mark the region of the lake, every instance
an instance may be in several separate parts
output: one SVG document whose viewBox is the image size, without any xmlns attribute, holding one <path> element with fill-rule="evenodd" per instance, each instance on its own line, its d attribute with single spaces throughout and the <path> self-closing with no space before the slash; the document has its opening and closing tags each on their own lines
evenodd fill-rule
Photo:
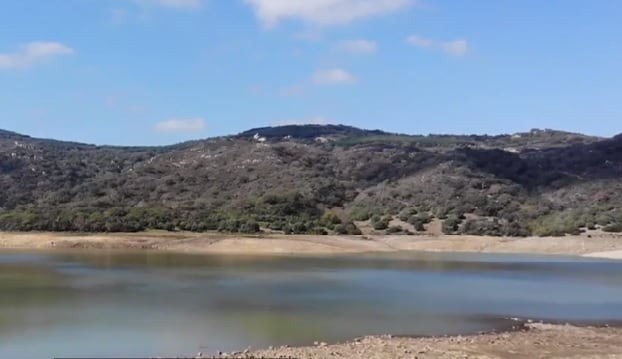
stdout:
<svg viewBox="0 0 622 359">
<path fill-rule="evenodd" d="M 277 345 L 305 345 L 318 341 L 335 342 L 369 334 L 433 335 L 467 333 L 503 329 L 511 325 L 510 317 L 580 322 L 614 322 L 622 320 L 622 262 L 582 258 L 485 254 L 402 253 L 398 255 L 348 256 L 313 258 L 192 255 L 147 251 L 136 252 L 114 251 L 35 252 L 0 251 L 0 358 L 29 359 L 60 357 L 123 357 L 189 355 Z"/>
</svg>

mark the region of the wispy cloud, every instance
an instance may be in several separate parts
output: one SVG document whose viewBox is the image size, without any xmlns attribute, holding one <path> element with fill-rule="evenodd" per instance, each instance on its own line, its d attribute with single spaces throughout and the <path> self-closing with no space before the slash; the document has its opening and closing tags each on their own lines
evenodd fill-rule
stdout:
<svg viewBox="0 0 622 359">
<path fill-rule="evenodd" d="M 440 43 L 440 49 L 446 53 L 455 56 L 463 56 L 467 53 L 468 49 L 468 44 L 466 40 L 462 39 L 457 39 L 457 40 L 446 42 Z"/>
<path fill-rule="evenodd" d="M 32 42 L 20 47 L 17 51 L 10 53 L 0 53 L 0 69 L 19 69 L 28 68 L 44 62 L 55 57 L 72 54 L 76 51 L 67 46 L 57 42 Z"/>
<path fill-rule="evenodd" d="M 330 69 L 325 69 L 319 70 L 313 75 L 312 80 L 314 84 L 319 85 L 328 85 L 351 84 L 357 82 L 357 78 L 355 76 L 344 70 L 339 68 L 334 68 Z"/>
<path fill-rule="evenodd" d="M 323 25 L 328 25 L 345 24 L 355 20 L 376 16 L 393 12 L 404 8 L 414 3 L 416 0 L 243 0 L 248 4 L 253 7 L 256 15 L 262 22 L 265 26 L 270 27 L 274 26 L 284 19 L 298 19 L 308 23 Z"/>
<path fill-rule="evenodd" d="M 409 37 L 408 36 L 407 42 L 411 44 L 412 45 L 420 47 L 429 47 L 433 45 L 433 41 L 429 39 L 417 35 L 413 35 Z"/>
<path fill-rule="evenodd" d="M 449 55 L 456 56 L 464 56 L 468 51 L 468 42 L 463 39 L 457 39 L 452 41 L 438 42 L 428 38 L 422 37 L 417 35 L 413 35 L 407 38 L 407 42 L 412 45 L 417 47 L 424 48 L 433 48 L 443 52 Z"/>
<path fill-rule="evenodd" d="M 184 119 L 178 118 L 173 118 L 157 123 L 154 127 L 156 131 L 163 132 L 182 132 L 201 131 L 206 128 L 206 124 L 204 119 L 200 118 L 188 118 Z"/>
<path fill-rule="evenodd" d="M 377 43 L 369 40 L 358 39 L 356 40 L 352 40 L 342 41 L 336 44 L 335 48 L 339 51 L 357 55 L 370 54 L 377 52 Z"/>
</svg>

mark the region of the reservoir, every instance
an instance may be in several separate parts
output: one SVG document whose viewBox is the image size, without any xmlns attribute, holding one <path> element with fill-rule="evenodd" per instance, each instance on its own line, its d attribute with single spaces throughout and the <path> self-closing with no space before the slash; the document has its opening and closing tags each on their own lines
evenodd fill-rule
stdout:
<svg viewBox="0 0 622 359">
<path fill-rule="evenodd" d="M 308 257 L 231 256 L 197 255 L 148 251 L 0 251 L 0 358 L 30 359 L 60 357 L 133 357 L 194 355 L 198 352 L 211 353 L 281 345 L 310 345 L 315 341 L 336 342 L 373 334 L 423 335 L 466 334 L 510 328 L 514 317 L 578 323 L 617 323 L 622 321 L 622 262 L 570 257 L 442 253 L 409 253 L 373 255 Z"/>
</svg>

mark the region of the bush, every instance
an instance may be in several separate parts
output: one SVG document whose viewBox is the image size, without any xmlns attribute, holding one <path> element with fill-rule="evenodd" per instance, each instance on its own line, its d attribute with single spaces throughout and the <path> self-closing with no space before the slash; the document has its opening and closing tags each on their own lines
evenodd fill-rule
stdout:
<svg viewBox="0 0 622 359">
<path fill-rule="evenodd" d="M 276 221 L 268 224 L 268 228 L 274 230 L 283 230 L 284 228 L 284 223 L 280 221 Z"/>
<path fill-rule="evenodd" d="M 442 230 L 444 234 L 453 234 L 457 231 L 458 231 L 460 223 L 461 223 L 460 219 L 456 217 L 449 217 L 443 221 L 442 226 Z"/>
<path fill-rule="evenodd" d="M 341 223 L 341 219 L 332 211 L 328 210 L 326 211 L 325 211 L 320 220 L 324 224 L 328 226 L 329 225 L 334 225 L 339 224 Z"/>
<path fill-rule="evenodd" d="M 348 223 L 336 225 L 335 228 L 335 232 L 340 235 L 360 235 L 363 233 L 356 226 L 353 222 L 349 222 Z"/>
<path fill-rule="evenodd" d="M 350 215 L 354 220 L 359 221 L 365 221 L 370 219 L 371 217 L 371 213 L 372 212 L 367 209 L 359 208 L 355 208 L 350 211 Z"/>
<path fill-rule="evenodd" d="M 403 228 L 400 226 L 391 226 L 387 229 L 387 233 L 390 234 L 392 234 L 404 232 Z"/>
<path fill-rule="evenodd" d="M 254 220 L 250 220 L 240 226 L 240 232 L 245 233 L 256 233 L 260 232 L 260 228 L 259 224 L 255 221 Z"/>
<path fill-rule="evenodd" d="M 356 227 L 353 228 L 348 231 L 348 234 L 353 235 L 362 235 L 362 231 L 358 228 Z"/>
<path fill-rule="evenodd" d="M 326 235 L 329 233 L 323 228 L 319 227 L 315 227 L 314 229 L 313 227 L 312 233 L 318 235 Z"/>
<path fill-rule="evenodd" d="M 622 231 L 622 225 L 621 223 L 617 223 L 615 224 L 611 224 L 603 228 L 603 231 L 607 232 L 616 233 L 621 233 Z"/>
<path fill-rule="evenodd" d="M 345 226 L 346 225 L 340 224 L 338 225 L 336 225 L 334 229 L 335 233 L 340 235 L 344 235 L 348 234 L 348 232 Z"/>
<path fill-rule="evenodd" d="M 305 223 L 303 222 L 297 222 L 291 226 L 291 229 L 294 234 L 303 234 L 307 232 L 307 227 Z"/>
<path fill-rule="evenodd" d="M 388 228 L 389 227 L 390 219 L 389 217 L 380 218 L 379 216 L 376 216 L 372 218 L 372 227 L 376 230 L 384 230 Z"/>
<path fill-rule="evenodd" d="M 399 219 L 405 222 L 408 222 L 410 218 L 418 213 L 416 209 L 409 208 L 411 209 L 406 209 L 402 210 L 399 214 Z"/>
</svg>

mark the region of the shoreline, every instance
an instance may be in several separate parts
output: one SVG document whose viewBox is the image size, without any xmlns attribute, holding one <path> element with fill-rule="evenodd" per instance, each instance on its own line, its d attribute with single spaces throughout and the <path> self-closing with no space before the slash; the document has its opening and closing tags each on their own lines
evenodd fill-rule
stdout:
<svg viewBox="0 0 622 359">
<path fill-rule="evenodd" d="M 104 249 L 157 250 L 202 254 L 227 255 L 334 255 L 378 253 L 429 252 L 453 252 L 582 256 L 586 257 L 622 260 L 622 234 L 598 234 L 558 237 L 504 237 L 441 235 L 419 235 L 411 236 L 379 235 L 375 236 L 295 235 L 268 234 L 251 236 L 247 235 L 232 235 L 216 233 L 180 233 L 158 232 L 101 234 L 63 233 L 0 232 L 0 249 L 29 250 L 80 249 L 91 250 Z"/>
<path fill-rule="evenodd" d="M 0 250 L 85 250 L 147 250 L 216 255 L 268 255 L 318 256 L 423 252 L 452 252 L 579 256 L 599 258 L 622 259 L 622 235 L 607 234 L 541 238 L 537 237 L 516 238 L 476 236 L 313 236 L 309 235 L 291 236 L 272 234 L 260 236 L 240 236 L 211 233 L 177 233 L 159 232 L 108 234 L 55 233 L 14 233 L 0 232 Z M 518 320 L 506 328 L 493 332 L 447 336 L 421 337 L 399 335 L 380 335 L 366 336 L 339 343 L 329 344 L 320 342 L 315 345 L 294 347 L 285 346 L 225 353 L 211 356 L 207 353 L 202 357 L 231 358 L 276 358 L 283 357 L 303 359 L 336 358 L 365 358 L 378 359 L 401 358 L 547 358 L 622 358 L 622 323 L 615 322 L 562 324 L 558 323 L 536 323 Z"/>
<path fill-rule="evenodd" d="M 441 336 L 433 337 L 413 337 L 386 335 L 361 337 L 342 343 L 329 344 L 321 343 L 311 346 L 290 347 L 286 346 L 256 350 L 249 350 L 227 353 L 218 353 L 215 358 L 287 358 L 308 359 L 331 358 L 370 358 L 374 359 L 405 358 L 443 358 L 447 359 L 470 358 L 622 358 L 622 328 L 602 326 L 577 326 L 565 324 L 554 324 L 523 322 L 517 322 L 516 326 L 508 331 L 492 332 L 470 335 Z"/>
</svg>

